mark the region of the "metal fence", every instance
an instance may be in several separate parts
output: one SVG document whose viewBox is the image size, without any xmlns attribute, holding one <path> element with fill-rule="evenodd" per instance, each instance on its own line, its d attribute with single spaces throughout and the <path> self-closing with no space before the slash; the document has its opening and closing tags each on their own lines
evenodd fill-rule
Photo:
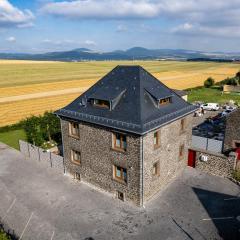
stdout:
<svg viewBox="0 0 240 240">
<path fill-rule="evenodd" d="M 206 138 L 198 136 L 193 135 L 192 138 L 192 147 L 201 149 L 217 153 L 221 153 L 223 148 L 223 141 L 216 140 L 214 139 Z"/>
<path fill-rule="evenodd" d="M 39 162 L 47 167 L 52 168 L 56 171 L 60 173 L 64 173 L 65 171 L 64 163 L 64 159 L 63 157 L 47 151 L 41 148 L 24 141 L 20 140 L 19 139 L 19 144 L 20 150 L 25 156 L 32 160 L 38 161 Z"/>
</svg>

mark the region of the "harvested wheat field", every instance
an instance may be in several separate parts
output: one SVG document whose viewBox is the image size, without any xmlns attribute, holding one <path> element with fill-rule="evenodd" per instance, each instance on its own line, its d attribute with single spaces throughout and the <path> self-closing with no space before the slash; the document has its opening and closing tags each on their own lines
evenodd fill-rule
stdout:
<svg viewBox="0 0 240 240">
<path fill-rule="evenodd" d="M 233 76 L 240 68 L 239 64 L 229 63 L 195 62 L 159 61 L 127 61 L 81 62 L 77 63 L 57 62 L 6 60 L 0 60 L 0 126 L 8 125 L 15 123 L 24 118 L 33 114 L 37 115 L 42 113 L 47 110 L 54 110 L 64 106 L 78 96 L 79 94 L 87 89 L 108 72 L 117 65 L 141 65 L 169 87 L 177 89 L 184 89 L 199 86 L 201 86 L 206 78 L 211 76 L 217 81 Z"/>
</svg>

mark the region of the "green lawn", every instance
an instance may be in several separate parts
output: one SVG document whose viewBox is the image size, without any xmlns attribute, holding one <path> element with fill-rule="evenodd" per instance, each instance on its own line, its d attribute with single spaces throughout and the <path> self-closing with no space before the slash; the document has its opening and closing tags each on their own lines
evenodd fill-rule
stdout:
<svg viewBox="0 0 240 240">
<path fill-rule="evenodd" d="M 22 129 L 18 130 L 13 130 L 6 132 L 0 133 L 0 142 L 2 142 L 18 150 L 19 150 L 19 146 L 18 142 L 21 138 L 21 140 L 26 140 L 26 135 L 24 130 Z"/>
<path fill-rule="evenodd" d="M 240 94 L 222 94 L 222 92 L 219 88 L 213 87 L 215 88 L 206 88 L 202 87 L 204 88 L 198 88 L 190 90 L 189 93 L 188 98 L 189 102 L 199 101 L 206 102 L 210 102 L 223 104 L 229 101 L 229 100 L 233 100 L 234 101 L 240 105 Z"/>
</svg>

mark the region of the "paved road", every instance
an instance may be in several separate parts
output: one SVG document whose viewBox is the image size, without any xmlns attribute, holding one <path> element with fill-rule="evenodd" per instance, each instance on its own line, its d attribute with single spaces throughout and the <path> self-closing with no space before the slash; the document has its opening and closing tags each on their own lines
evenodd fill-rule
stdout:
<svg viewBox="0 0 240 240">
<path fill-rule="evenodd" d="M 108 194 L 96 191 L 85 184 L 73 181 L 67 176 L 58 175 L 51 169 L 46 169 L 38 163 L 25 158 L 18 152 L 0 143 L 0 216 L 5 225 L 13 229 L 21 239 L 34 240 L 51 240 L 55 239 L 64 240 L 79 240 L 91 238 L 96 240 L 117 239 L 151 240 L 159 239 L 164 240 L 201 239 L 239 239 L 240 221 L 236 220 L 240 213 L 240 187 L 228 180 L 201 173 L 193 169 L 188 168 L 171 184 L 162 192 L 146 205 L 145 209 L 135 207 L 111 198 Z"/>
</svg>

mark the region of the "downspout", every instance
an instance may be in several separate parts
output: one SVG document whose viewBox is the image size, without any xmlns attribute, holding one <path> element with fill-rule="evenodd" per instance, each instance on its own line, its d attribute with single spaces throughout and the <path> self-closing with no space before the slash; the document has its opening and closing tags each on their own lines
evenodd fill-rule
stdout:
<svg viewBox="0 0 240 240">
<path fill-rule="evenodd" d="M 142 167 L 142 175 L 141 173 L 142 177 L 142 207 L 144 207 L 144 153 L 143 149 L 144 151 L 143 146 L 143 136 L 141 136 L 141 146 L 142 144 L 141 149 L 141 153 Z"/>
<path fill-rule="evenodd" d="M 65 150 L 64 145 L 63 133 L 62 129 L 63 131 L 62 126 L 62 119 L 59 117 L 58 117 L 60 121 L 61 128 L 61 132 L 62 144 L 62 148 L 63 160 L 63 164 L 64 176 L 66 173 L 65 165 L 65 161 L 64 154 L 65 156 L 64 152 L 65 154 L 64 148 Z"/>
</svg>

